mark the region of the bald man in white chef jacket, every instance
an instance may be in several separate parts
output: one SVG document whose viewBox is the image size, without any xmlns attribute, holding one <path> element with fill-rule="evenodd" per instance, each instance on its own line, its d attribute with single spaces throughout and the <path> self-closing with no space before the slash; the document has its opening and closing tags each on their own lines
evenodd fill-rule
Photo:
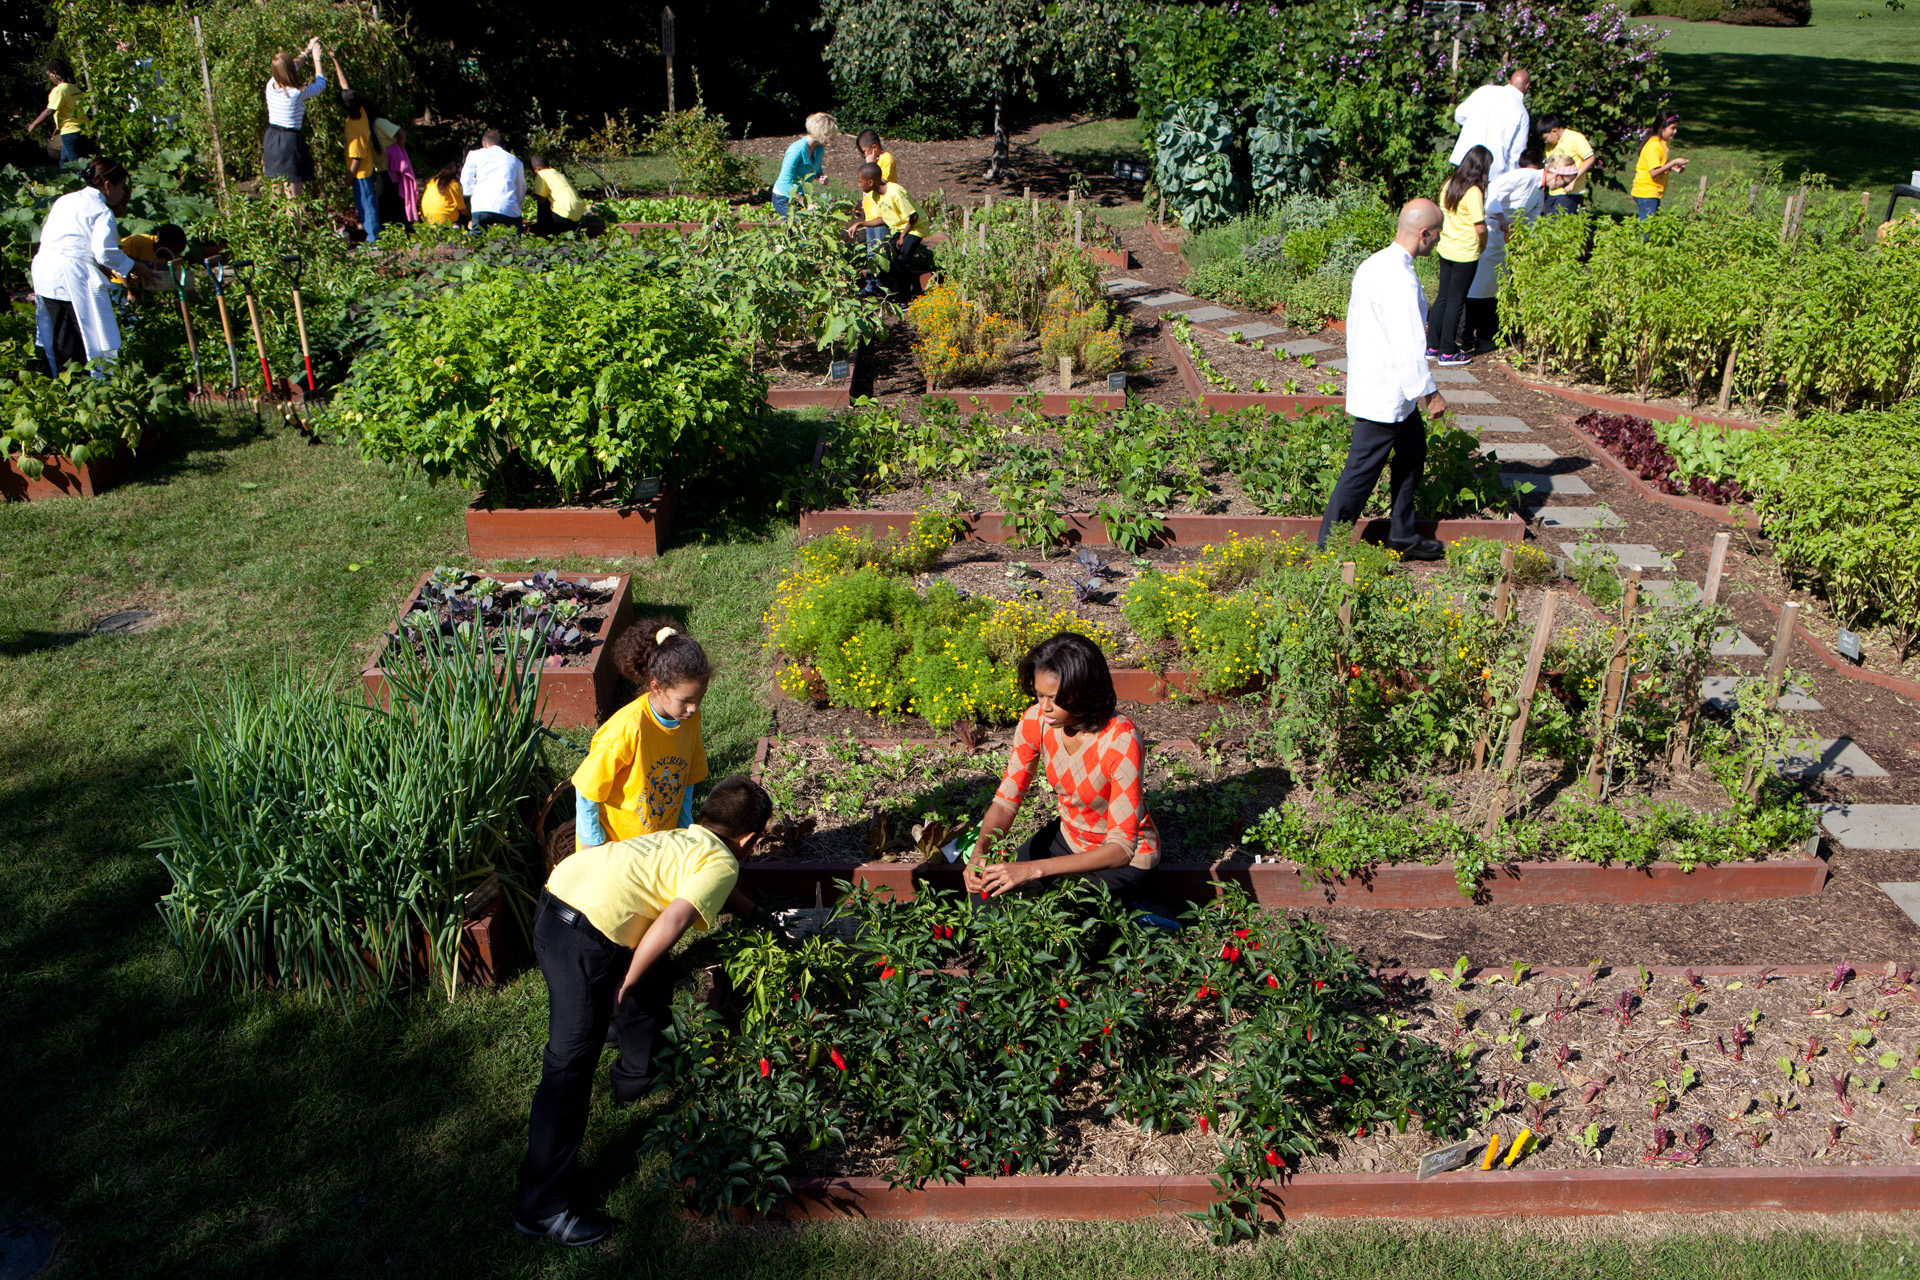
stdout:
<svg viewBox="0 0 1920 1280">
<path fill-rule="evenodd" d="M 1531 80 L 1526 69 L 1515 69 L 1505 83 L 1486 85 L 1473 91 L 1455 110 L 1454 119 L 1462 128 L 1448 159 L 1457 166 L 1474 144 L 1486 146 L 1493 158 L 1488 179 L 1496 179 L 1517 166 L 1520 152 L 1526 147 L 1531 129 L 1530 113 L 1524 100 Z"/>
</svg>

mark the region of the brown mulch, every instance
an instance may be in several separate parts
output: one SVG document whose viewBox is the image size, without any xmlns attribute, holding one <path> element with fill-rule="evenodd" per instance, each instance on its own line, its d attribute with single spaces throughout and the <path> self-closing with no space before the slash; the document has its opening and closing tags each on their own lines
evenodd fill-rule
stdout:
<svg viewBox="0 0 1920 1280">
<path fill-rule="evenodd" d="M 1238 343 L 1197 324 L 1191 330 L 1204 355 L 1216 371 L 1233 383 L 1227 390 L 1244 393 L 1344 394 L 1346 374 L 1320 365 L 1320 358 L 1337 359 L 1344 355 L 1344 335 L 1333 333 L 1323 335 L 1295 329 L 1261 340 L 1266 350 L 1255 349 L 1253 340 Z M 1317 337 L 1331 344 L 1332 349 L 1313 354 L 1313 367 L 1278 347 L 1278 343 L 1304 337 Z M 1239 321 L 1215 321 L 1212 329 L 1230 327 Z M 1323 384 L 1332 384 L 1335 389 L 1329 392 L 1322 390 Z M 1257 379 L 1264 387 L 1254 385 Z"/>
</svg>

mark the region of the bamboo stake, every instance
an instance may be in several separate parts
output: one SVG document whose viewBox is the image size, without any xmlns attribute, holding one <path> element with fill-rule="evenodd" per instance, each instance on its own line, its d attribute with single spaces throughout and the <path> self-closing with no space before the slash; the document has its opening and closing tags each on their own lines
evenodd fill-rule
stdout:
<svg viewBox="0 0 1920 1280">
<path fill-rule="evenodd" d="M 1861 216 L 1861 231 L 1863 235 L 1869 233 L 1871 228 L 1871 191 L 1862 191 L 1861 196 L 1862 211 Z"/>
<path fill-rule="evenodd" d="M 1084 228 L 1083 223 L 1084 211 L 1077 208 L 1074 211 L 1074 232 L 1076 249 L 1084 247 Z"/>
<path fill-rule="evenodd" d="M 1158 205 L 1158 213 L 1156 222 L 1164 228 L 1166 219 L 1166 198 L 1163 191 L 1159 196 Z"/>
<path fill-rule="evenodd" d="M 1552 629 L 1558 601 L 1558 591 L 1549 589 L 1544 596 L 1541 611 L 1529 651 L 1523 679 L 1516 697 L 1517 713 L 1509 732 L 1498 780 L 1490 802 L 1483 830 L 1483 837 L 1492 838 L 1506 812 L 1512 779 L 1519 766 L 1522 742 L 1529 718 L 1530 706 L 1537 684 L 1539 670 Z"/>
<path fill-rule="evenodd" d="M 222 210 L 227 210 L 228 190 L 221 143 L 211 84 L 210 72 L 200 17 L 194 14 L 193 25 L 203 79 L 203 87 L 209 119 L 217 178 L 219 185 Z"/>
<path fill-rule="evenodd" d="M 1496 623 L 1502 625 L 1506 622 L 1510 606 L 1511 578 L 1516 548 L 1510 544 L 1503 550 L 1501 562 L 1501 577 L 1496 589 L 1493 612 Z M 1480 772 L 1484 767 L 1491 731 L 1491 719 L 1478 735 L 1473 758 L 1473 772 Z"/>
<path fill-rule="evenodd" d="M 1788 237 L 1788 233 L 1792 218 L 1794 203 L 1794 197 L 1789 196 L 1783 207 L 1782 220 L 1779 235 L 1779 239 L 1784 242 Z"/>
<path fill-rule="evenodd" d="M 1793 238 L 1798 239 L 1810 188 L 1803 184 L 1795 198 L 1793 228 Z"/>
<path fill-rule="evenodd" d="M 1587 768 L 1586 781 L 1598 794 L 1609 729 L 1618 713 L 1617 708 L 1622 700 L 1631 630 L 1639 599 L 1643 569 L 1636 565 L 1631 569 L 1619 627 L 1609 661 L 1600 706 L 1595 743 Z"/>
</svg>

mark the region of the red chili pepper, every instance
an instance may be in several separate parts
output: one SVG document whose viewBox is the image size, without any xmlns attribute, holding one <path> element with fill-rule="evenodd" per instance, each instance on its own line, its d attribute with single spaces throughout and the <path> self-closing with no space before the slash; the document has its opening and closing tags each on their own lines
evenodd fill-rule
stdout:
<svg viewBox="0 0 1920 1280">
<path fill-rule="evenodd" d="M 1234 937 L 1241 939 L 1246 939 L 1250 937 L 1250 929 L 1243 928 L 1234 931 Z"/>
<path fill-rule="evenodd" d="M 1343 1072 L 1338 1078 L 1338 1083 L 1343 1086 L 1351 1086 L 1354 1082 L 1353 1078 Z"/>
<path fill-rule="evenodd" d="M 1356 679 L 1360 677 L 1361 673 L 1361 667 L 1356 663 L 1349 665 L 1348 674 L 1350 679 Z"/>
<path fill-rule="evenodd" d="M 958 1163 L 960 1168 L 963 1170 L 970 1168 L 970 1160 L 963 1158 Z"/>
<path fill-rule="evenodd" d="M 762 1057 L 758 1064 L 760 1077 L 765 1078 L 769 1077 L 772 1069 L 771 1064 L 769 1059 Z"/>
<path fill-rule="evenodd" d="M 830 1050 L 830 1059 L 835 1067 L 842 1071 L 847 1071 L 847 1064 L 841 1052 L 835 1047 Z"/>
<path fill-rule="evenodd" d="M 1203 984 L 1196 993 L 1195 999 L 1205 999 L 1213 994 L 1213 990 L 1209 985 Z"/>
<path fill-rule="evenodd" d="M 896 971 L 891 966 L 883 968 L 879 976 L 879 980 L 886 981 L 892 978 Z"/>
<path fill-rule="evenodd" d="M 1057 999 L 1057 1007 L 1062 1010 L 1065 1010 L 1068 1006 L 1068 999 L 1064 996 L 1062 996 Z"/>
<path fill-rule="evenodd" d="M 1282 1158 L 1276 1151 L 1268 1150 L 1265 1154 L 1264 1159 L 1269 1165 L 1277 1168 L 1281 1166 L 1283 1162 Z"/>
<path fill-rule="evenodd" d="M 1279 984 L 1276 976 L 1269 974 L 1266 978 L 1266 984 L 1271 988 L 1278 989 Z"/>
<path fill-rule="evenodd" d="M 1356 1138 L 1363 1138 L 1367 1136 L 1368 1130 L 1367 1126 L 1361 1125 L 1356 1131 Z"/>
<path fill-rule="evenodd" d="M 1323 980 L 1315 979 L 1313 983 L 1314 989 L 1319 990 L 1324 988 L 1325 984 Z"/>
<path fill-rule="evenodd" d="M 1203 1113 L 1198 1116 L 1198 1124 L 1200 1131 L 1203 1135 L 1207 1134 L 1209 1129 L 1209 1117 Z"/>
<path fill-rule="evenodd" d="M 1231 944 L 1224 945 L 1221 953 L 1221 957 L 1230 963 L 1238 960 L 1240 956 L 1240 950 Z"/>
</svg>

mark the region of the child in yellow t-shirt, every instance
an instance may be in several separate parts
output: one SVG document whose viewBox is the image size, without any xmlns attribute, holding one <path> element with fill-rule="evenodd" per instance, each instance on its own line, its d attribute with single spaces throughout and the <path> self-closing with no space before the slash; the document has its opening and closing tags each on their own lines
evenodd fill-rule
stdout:
<svg viewBox="0 0 1920 1280">
<path fill-rule="evenodd" d="M 55 58 L 45 64 L 45 75 L 51 87 L 46 107 L 28 126 L 29 134 L 51 118 L 60 149 L 60 163 L 64 165 L 84 158 L 90 153 L 91 145 L 85 133 L 87 122 L 82 104 L 83 91 L 74 82 L 73 68 L 63 59 Z"/>
<path fill-rule="evenodd" d="M 556 235 L 577 229 L 586 211 L 586 204 L 563 173 L 549 165 L 543 155 L 534 154 L 529 157 L 529 168 L 534 172 L 528 193 L 535 199 L 538 209 L 534 231 L 540 235 Z"/>
<path fill-rule="evenodd" d="M 1438 200 L 1443 215 L 1442 230 L 1434 252 L 1441 268 L 1436 295 L 1428 314 L 1427 342 L 1429 355 L 1443 366 L 1464 365 L 1472 358 L 1459 350 L 1459 334 L 1467 295 L 1487 241 L 1485 202 L 1492 156 L 1488 148 L 1478 145 L 1470 147 L 1441 189 Z"/>
<path fill-rule="evenodd" d="M 864 218 L 848 225 L 848 236 L 857 237 L 869 229 L 886 228 L 887 238 L 884 242 L 889 252 L 888 282 L 896 301 L 909 302 L 913 296 L 912 259 L 922 240 L 922 220 L 904 189 L 883 179 L 880 165 L 871 161 L 860 165 L 855 181 L 861 193 Z"/>
<path fill-rule="evenodd" d="M 457 158 L 444 165 L 422 188 L 420 199 L 421 220 L 426 223 L 440 225 L 464 225 L 468 212 L 459 178 L 463 161 Z"/>
<path fill-rule="evenodd" d="M 891 154 L 885 151 L 879 135 L 872 129 L 862 130 L 856 140 L 856 146 L 864 162 L 879 166 L 882 184 L 895 183 L 895 162 Z"/>
<path fill-rule="evenodd" d="M 663 617 L 635 623 L 616 643 L 612 657 L 617 669 L 636 685 L 641 695 L 608 719 L 593 736 L 587 757 L 572 776 L 576 791 L 575 844 L 579 849 L 687 826 L 692 820 L 692 788 L 708 776 L 698 711 L 711 677 L 711 664 L 702 646 Z"/>
<path fill-rule="evenodd" d="M 1663 113 L 1648 131 L 1638 157 L 1634 179 L 1630 192 L 1636 203 L 1638 217 L 1643 220 L 1651 217 L 1658 211 L 1670 174 L 1683 172 L 1689 162 L 1685 158 L 1670 157 L 1670 144 L 1677 135 L 1679 116 L 1673 113 Z"/>
</svg>

